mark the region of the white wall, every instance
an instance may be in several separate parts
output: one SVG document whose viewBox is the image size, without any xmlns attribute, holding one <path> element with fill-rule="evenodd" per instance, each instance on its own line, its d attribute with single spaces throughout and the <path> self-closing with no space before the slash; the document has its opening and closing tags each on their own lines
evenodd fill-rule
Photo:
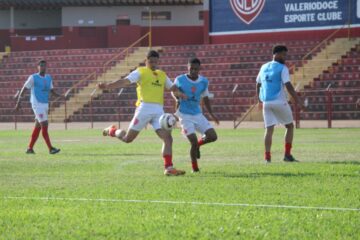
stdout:
<svg viewBox="0 0 360 240">
<path fill-rule="evenodd" d="M 64 7 L 62 10 L 62 26 L 104 26 L 115 25 L 117 17 L 120 15 L 125 15 L 129 16 L 131 25 L 147 26 L 149 21 L 141 21 L 141 13 L 147 9 L 143 6 L 115 6 L 113 7 Z M 199 11 L 203 10 L 203 5 L 197 5 L 195 6 L 152 6 L 151 11 L 171 11 L 171 20 L 159 20 L 153 21 L 153 26 L 199 26 L 203 24 L 203 22 L 199 20 Z M 79 23 L 79 19 L 83 21 L 83 23 Z M 92 23 L 88 21 L 94 21 Z"/>
<path fill-rule="evenodd" d="M 120 15 L 125 15 L 129 16 L 131 24 L 132 25 L 148 26 L 148 20 L 143 21 L 141 18 L 141 13 L 148 10 L 143 6 L 115 6 L 113 7 L 65 7 L 60 10 L 21 10 L 15 9 L 14 12 L 15 28 L 18 29 L 54 28 L 59 28 L 62 26 L 104 26 L 115 25 L 117 17 Z M 199 20 L 199 11 L 203 10 L 205 6 L 199 5 L 194 6 L 151 6 L 152 11 L 171 11 L 171 20 L 153 20 L 153 26 L 199 26 L 203 25 L 203 21 Z M 0 29 L 10 29 L 10 10 L 0 10 Z M 83 23 L 79 23 L 79 20 L 83 20 Z"/>
</svg>

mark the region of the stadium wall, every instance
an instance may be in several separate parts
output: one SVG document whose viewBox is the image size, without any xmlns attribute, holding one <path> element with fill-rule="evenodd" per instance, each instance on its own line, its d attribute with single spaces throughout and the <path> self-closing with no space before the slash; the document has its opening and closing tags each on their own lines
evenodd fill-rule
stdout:
<svg viewBox="0 0 360 240">
<path fill-rule="evenodd" d="M 14 13 L 15 25 L 15 29 L 11 32 L 9 28 L 10 24 L 10 10 L 0 10 L 0 17 L 0 34 L 1 38 L 0 43 L 0 51 L 3 51 L 5 45 L 11 45 L 12 51 L 18 51 L 48 49 L 77 48 L 126 47 L 138 39 L 144 34 L 149 31 L 149 20 L 142 17 L 142 13 L 148 13 L 149 9 L 143 6 L 126 7 L 65 7 L 60 10 L 52 10 L 48 12 L 37 10 L 19 10 L 15 9 Z M 153 45 L 168 45 L 201 44 L 204 42 L 204 21 L 199 17 L 204 7 L 200 5 L 193 6 L 158 6 L 150 8 L 152 12 L 170 12 L 172 17 L 168 20 L 152 20 L 153 40 Z M 131 25 L 116 25 L 117 19 L 129 19 Z M 144 40 L 143 45 L 147 45 Z"/>
<path fill-rule="evenodd" d="M 5 47 L 5 46 L 9 46 L 10 44 L 10 35 L 9 30 L 0 30 L 0 52 L 3 52 Z"/>
<path fill-rule="evenodd" d="M 127 47 L 149 31 L 148 27 L 132 26 L 111 26 L 107 27 L 62 27 L 62 35 L 48 35 L 40 36 L 31 34 L 31 31 L 26 33 L 29 35 L 13 35 L 9 37 L 10 41 L 6 40 L 8 36 L 8 31 L 4 32 L 0 31 L 0 37 L 3 33 L 4 39 L 4 44 L 9 43 L 14 51 L 44 50 L 49 49 L 78 48 L 94 48 L 117 47 Z M 153 27 L 153 45 L 173 45 L 196 44 L 203 44 L 203 26 L 195 26 L 191 27 L 187 26 L 179 27 Z M 147 46 L 148 42 L 143 40 L 142 46 Z M 39 30 L 34 30 L 34 32 L 39 32 Z"/>
<path fill-rule="evenodd" d="M 120 7 L 114 6 L 112 7 L 64 7 L 62 10 L 62 26 L 71 26 L 75 27 L 88 26 L 110 26 L 115 25 L 118 18 L 128 18 L 130 21 L 130 25 L 147 26 L 149 25 L 149 21 L 142 18 L 142 12 L 146 13 L 150 10 L 143 6 L 136 6 Z M 171 12 L 171 20 L 153 20 L 152 24 L 157 27 L 162 26 L 172 27 L 179 26 L 203 26 L 203 21 L 199 19 L 199 13 L 204 7 L 200 5 L 190 6 L 155 6 L 151 7 L 151 12 Z"/>
<path fill-rule="evenodd" d="M 247 42 L 294 40 L 323 39 L 337 29 L 343 27 L 348 21 L 352 22 L 350 32 L 346 29 L 340 31 L 336 37 L 353 36 L 360 36 L 360 0 L 320 0 L 311 2 L 304 0 L 232 0 L 228 1 L 204 0 L 204 6 L 160 6 L 152 7 L 152 11 L 171 11 L 171 20 L 153 20 L 153 45 L 213 44 Z M 12 33 L 7 30 L 1 30 L 1 24 L 7 25 L 9 21 L 9 12 L 0 11 L 0 19 L 4 23 L 0 23 L 0 52 L 7 44 L 11 45 L 13 51 L 67 48 L 92 48 L 115 47 L 126 47 L 147 32 L 149 22 L 141 17 L 141 13 L 149 10 L 141 5 L 137 7 L 64 7 L 61 11 L 61 17 L 58 9 L 51 24 L 36 29 L 18 28 Z M 33 15 L 34 20 L 31 26 L 39 26 L 35 23 L 40 24 L 39 17 L 44 16 L 42 21 L 46 21 L 47 15 L 38 14 L 35 9 Z M 116 25 L 116 19 L 124 17 L 130 19 L 130 25 Z M 202 11 L 203 21 L 198 17 Z M 305 4 L 316 3 L 313 7 Z M 58 21 L 61 21 L 61 27 L 58 27 Z M 145 40 L 141 45 L 146 45 Z"/>
</svg>

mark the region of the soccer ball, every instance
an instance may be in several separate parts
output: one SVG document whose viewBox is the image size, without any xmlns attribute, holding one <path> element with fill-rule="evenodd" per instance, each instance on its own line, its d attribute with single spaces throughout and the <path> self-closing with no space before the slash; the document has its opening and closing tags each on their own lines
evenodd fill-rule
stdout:
<svg viewBox="0 0 360 240">
<path fill-rule="evenodd" d="M 174 115 L 169 113 L 165 113 L 160 117 L 159 121 L 161 128 L 168 131 L 172 130 L 176 123 L 176 119 Z"/>
</svg>

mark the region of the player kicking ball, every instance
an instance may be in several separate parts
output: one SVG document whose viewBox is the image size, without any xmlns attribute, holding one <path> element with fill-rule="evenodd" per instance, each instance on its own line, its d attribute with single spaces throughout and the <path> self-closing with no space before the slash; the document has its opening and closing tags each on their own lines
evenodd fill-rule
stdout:
<svg viewBox="0 0 360 240">
<path fill-rule="evenodd" d="M 41 130 L 44 139 L 48 147 L 50 154 L 55 154 L 61 151 L 60 150 L 52 146 L 48 132 L 48 121 L 49 99 L 50 94 L 60 97 L 61 95 L 55 92 L 53 88 L 53 82 L 52 77 L 48 74 L 46 74 L 46 60 L 41 60 L 38 64 L 38 73 L 30 75 L 20 92 L 15 109 L 16 111 L 19 110 L 21 103 L 21 99 L 26 89 L 31 90 L 31 95 L 30 100 L 35 117 L 35 126 L 33 130 L 30 142 L 28 148 L 26 152 L 28 154 L 35 154 L 33 148 L 38 138 Z"/>
<path fill-rule="evenodd" d="M 271 163 L 271 152 L 272 138 L 274 130 L 274 126 L 278 124 L 282 124 L 286 126 L 285 141 L 285 151 L 283 160 L 287 162 L 296 162 L 295 158 L 293 157 L 291 153 L 294 131 L 293 117 L 291 109 L 288 103 L 284 89 L 284 85 L 288 92 L 295 101 L 296 104 L 300 105 L 302 109 L 306 109 L 301 99 L 299 98 L 290 81 L 289 69 L 286 67 L 285 63 L 288 49 L 284 46 L 278 45 L 273 48 L 273 61 L 267 63 L 262 66 L 256 80 L 257 83 L 256 88 L 257 95 L 260 103 L 263 102 L 263 116 L 266 130 L 264 139 L 265 145 L 265 163 Z"/>
<path fill-rule="evenodd" d="M 197 161 L 200 157 L 200 146 L 217 140 L 217 135 L 213 127 L 203 114 L 200 105 L 201 98 L 202 99 L 210 115 L 216 124 L 220 124 L 217 118 L 212 112 L 209 97 L 208 87 L 209 83 L 207 79 L 199 74 L 201 65 L 200 60 L 196 58 L 188 60 L 188 73 L 176 77 L 174 84 L 176 85 L 180 92 L 172 92 L 179 104 L 176 114 L 179 118 L 183 133 L 188 139 L 191 145 L 190 154 L 193 172 L 199 172 L 199 169 Z M 196 133 L 196 131 L 203 135 L 198 141 Z M 186 97 L 180 95 L 181 93 L 186 95 Z"/>
<path fill-rule="evenodd" d="M 118 129 L 113 125 L 103 130 L 103 135 L 106 136 L 116 137 L 126 143 L 130 143 L 135 140 L 141 130 L 149 123 L 150 123 L 158 136 L 163 142 L 162 153 L 165 169 L 164 174 L 168 176 L 173 176 L 184 175 L 185 171 L 174 168 L 172 160 L 172 146 L 173 140 L 171 134 L 171 132 L 161 128 L 159 121 L 161 116 L 164 114 L 163 106 L 164 102 L 164 92 L 165 88 L 172 91 L 176 91 L 177 88 L 167 76 L 166 73 L 158 69 L 159 56 L 158 52 L 151 50 L 147 55 L 145 67 L 139 67 L 124 78 L 110 83 L 102 83 L 98 84 L 99 89 L 120 88 L 127 87 L 131 84 L 137 84 L 137 95 L 138 99 L 136 105 L 137 107 L 133 118 L 127 131 Z"/>
</svg>

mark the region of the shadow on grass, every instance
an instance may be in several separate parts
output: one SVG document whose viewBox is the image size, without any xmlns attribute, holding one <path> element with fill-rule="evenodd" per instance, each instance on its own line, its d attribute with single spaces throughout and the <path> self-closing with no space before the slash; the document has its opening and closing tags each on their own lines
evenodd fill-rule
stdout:
<svg viewBox="0 0 360 240">
<path fill-rule="evenodd" d="M 83 156 L 98 157 L 96 156 L 103 157 L 113 157 L 130 156 L 159 156 L 159 154 L 140 153 L 122 153 L 116 154 L 110 153 L 106 154 L 108 153 L 72 153 L 71 156 Z"/>
<path fill-rule="evenodd" d="M 214 178 L 218 177 L 225 178 L 254 178 L 275 177 L 282 177 L 286 178 L 301 177 L 312 177 L 316 176 L 325 177 L 354 177 L 358 178 L 360 176 L 360 172 L 358 173 L 353 174 L 345 173 L 333 173 L 322 175 L 324 174 L 318 173 L 300 173 L 278 172 L 270 172 L 248 173 L 244 173 L 238 172 L 240 173 L 228 172 L 207 172 L 205 176 L 205 174 L 200 176 L 201 177 L 210 177 Z"/>
<path fill-rule="evenodd" d="M 360 165 L 360 161 L 326 161 L 328 162 L 323 162 L 321 163 L 332 164 L 347 165 Z"/>
<path fill-rule="evenodd" d="M 307 177 L 317 175 L 313 173 L 291 173 L 287 172 L 279 173 L 272 173 L 268 172 L 258 173 L 237 173 L 217 172 L 207 172 L 205 177 L 216 177 L 235 178 L 252 178 L 271 177 Z"/>
</svg>

